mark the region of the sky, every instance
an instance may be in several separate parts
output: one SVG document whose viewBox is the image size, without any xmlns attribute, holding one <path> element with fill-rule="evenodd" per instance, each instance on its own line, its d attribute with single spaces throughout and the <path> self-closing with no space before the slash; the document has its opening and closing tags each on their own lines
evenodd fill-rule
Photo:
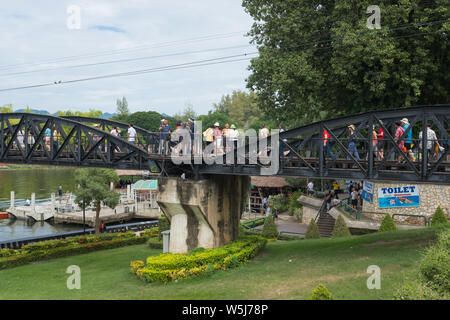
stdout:
<svg viewBox="0 0 450 320">
<path fill-rule="evenodd" d="M 15 110 L 27 107 L 55 112 L 59 110 L 81 110 L 96 109 L 111 113 L 116 112 L 116 99 L 125 96 L 131 112 L 151 110 L 172 115 L 191 105 L 198 114 L 205 114 L 226 94 L 231 94 L 233 90 L 246 90 L 245 80 L 248 76 L 249 56 L 240 56 L 246 53 L 253 53 L 257 51 L 246 35 L 253 22 L 241 5 L 241 0 L 158 0 L 80 0 L 62 1 L 46 0 L 34 1 L 17 0 L 2 2 L 0 14 L 0 106 L 12 103 Z M 244 59 L 246 60 L 201 66 L 168 70 L 147 72 L 142 74 L 68 83 L 63 82 L 74 80 L 134 71 L 152 69 L 206 60 L 199 64 Z M 1 90 L 42 84 L 52 84 L 48 86 L 5 91 Z"/>
</svg>

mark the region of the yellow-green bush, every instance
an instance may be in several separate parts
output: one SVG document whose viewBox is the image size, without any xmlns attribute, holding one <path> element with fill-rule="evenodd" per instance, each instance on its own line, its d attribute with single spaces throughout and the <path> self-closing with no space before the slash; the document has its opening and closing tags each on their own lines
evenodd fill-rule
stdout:
<svg viewBox="0 0 450 320">
<path fill-rule="evenodd" d="M 167 253 L 147 258 L 147 262 L 145 267 L 138 261 L 130 263 L 130 271 L 146 281 L 151 282 L 160 281 L 165 282 L 175 280 L 180 280 L 190 276 L 201 274 L 206 272 L 235 267 L 247 261 L 257 254 L 260 249 L 264 247 L 267 241 L 265 238 L 258 236 L 244 236 L 220 248 L 210 249 L 206 249 L 202 251 L 189 254 L 175 254 Z"/>
</svg>

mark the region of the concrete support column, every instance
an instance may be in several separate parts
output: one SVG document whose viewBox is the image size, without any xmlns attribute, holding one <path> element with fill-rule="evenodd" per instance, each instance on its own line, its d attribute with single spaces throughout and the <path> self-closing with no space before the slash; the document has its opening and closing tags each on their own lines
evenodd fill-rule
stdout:
<svg viewBox="0 0 450 320">
<path fill-rule="evenodd" d="M 227 176 L 223 175 L 197 181 L 183 180 L 176 178 L 160 178 L 158 182 L 159 189 L 158 200 L 158 205 L 171 222 L 169 252 L 174 253 L 180 253 L 189 251 L 199 247 L 208 248 L 220 247 L 235 239 L 238 234 L 240 217 L 244 209 L 250 182 L 249 176 Z"/>
</svg>

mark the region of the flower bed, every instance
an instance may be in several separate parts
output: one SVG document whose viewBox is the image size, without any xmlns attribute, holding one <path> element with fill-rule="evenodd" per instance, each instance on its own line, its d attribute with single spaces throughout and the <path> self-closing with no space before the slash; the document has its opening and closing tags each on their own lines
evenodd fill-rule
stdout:
<svg viewBox="0 0 450 320">
<path fill-rule="evenodd" d="M 143 280 L 149 282 L 159 281 L 164 282 L 183 279 L 189 276 L 198 275 L 210 271 L 235 267 L 246 262 L 253 257 L 264 247 L 267 242 L 265 238 L 258 236 L 243 236 L 229 244 L 219 248 L 193 251 L 189 254 L 173 254 L 167 253 L 148 258 L 146 264 L 142 261 L 131 261 L 130 266 L 131 272 Z"/>
<path fill-rule="evenodd" d="M 153 228 L 145 231 L 139 237 L 132 230 L 125 233 L 111 233 L 96 235 L 79 236 L 66 239 L 43 241 L 30 244 L 24 246 L 20 249 L 16 250 L 10 249 L 0 249 L 0 270 L 26 264 L 32 262 L 79 254 L 100 250 L 115 248 L 123 246 L 145 243 L 151 237 L 157 236 L 157 231 Z"/>
</svg>

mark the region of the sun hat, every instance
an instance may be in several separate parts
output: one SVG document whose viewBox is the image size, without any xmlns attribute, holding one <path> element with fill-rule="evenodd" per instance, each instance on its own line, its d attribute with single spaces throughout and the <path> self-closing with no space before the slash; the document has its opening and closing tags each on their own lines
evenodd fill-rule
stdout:
<svg viewBox="0 0 450 320">
<path fill-rule="evenodd" d="M 356 129 L 354 125 L 352 124 L 348 126 L 348 128 L 352 128 L 354 131 Z"/>
<path fill-rule="evenodd" d="M 409 122 L 407 118 L 404 118 L 400 121 L 405 123 L 408 124 L 409 124 Z"/>
<path fill-rule="evenodd" d="M 217 122 L 213 125 L 217 127 L 220 126 L 218 122 Z"/>
<path fill-rule="evenodd" d="M 230 127 L 232 129 L 236 129 L 236 127 L 233 123 Z"/>
</svg>

